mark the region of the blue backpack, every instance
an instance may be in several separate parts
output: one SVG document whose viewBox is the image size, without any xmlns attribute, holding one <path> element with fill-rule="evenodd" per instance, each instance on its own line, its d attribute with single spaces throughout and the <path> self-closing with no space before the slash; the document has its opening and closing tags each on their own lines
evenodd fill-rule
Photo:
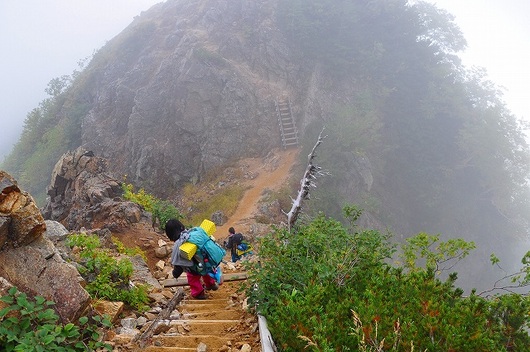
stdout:
<svg viewBox="0 0 530 352">
<path fill-rule="evenodd" d="M 224 249 L 218 244 L 200 227 L 194 227 L 188 230 L 190 236 L 189 237 L 188 242 L 195 244 L 198 248 L 196 254 L 200 262 L 195 266 L 196 271 L 204 275 L 208 273 L 215 273 L 219 265 L 222 261 L 226 253 Z"/>
</svg>

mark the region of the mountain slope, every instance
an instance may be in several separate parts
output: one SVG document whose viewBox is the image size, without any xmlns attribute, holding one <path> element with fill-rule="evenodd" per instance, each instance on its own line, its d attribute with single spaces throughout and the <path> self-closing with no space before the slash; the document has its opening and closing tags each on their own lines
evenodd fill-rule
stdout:
<svg viewBox="0 0 530 352">
<path fill-rule="evenodd" d="M 288 61 L 285 43 L 271 22 L 274 1 L 267 1 L 260 4 L 250 1 L 223 2 L 185 1 L 169 1 L 151 9 L 98 52 L 85 72 L 87 89 L 93 96 L 90 110 L 84 119 L 81 139 L 86 148 L 114 161 L 114 169 L 127 175 L 134 182 L 159 194 L 181 183 L 197 179 L 202 171 L 244 156 L 262 156 L 271 148 L 279 146 L 279 134 L 274 107 L 275 98 L 287 91 L 293 91 L 292 83 L 284 76 Z"/>
<path fill-rule="evenodd" d="M 139 15 L 132 24 L 96 53 L 87 67 L 73 76 L 71 81 L 54 81 L 54 95 L 28 116 L 26 129 L 5 167 L 43 204 L 53 163 L 66 151 L 81 146 L 108 160 L 118 180 L 125 176 L 136 187 L 178 204 L 178 190 L 186 183 L 196 183 L 208 172 L 247 157 L 262 157 L 281 144 L 275 103 L 279 98 L 291 101 L 291 111 L 299 131 L 302 154 L 307 154 L 323 126 L 328 136 L 319 151 L 319 164 L 332 174 L 321 181 L 308 208 L 312 214 L 321 211 L 340 219 L 344 204 L 360 204 L 367 218 L 363 225 L 389 230 L 402 240 L 420 231 L 443 234 L 444 239 L 459 237 L 476 242 L 482 252 L 476 268 L 489 267 L 489 253 L 494 252 L 512 262 L 514 252 L 523 249 L 530 230 L 529 146 L 515 117 L 506 108 L 496 89 L 481 72 L 463 67 L 457 55 L 465 46 L 465 40 L 450 15 L 423 1 L 413 5 L 404 0 L 347 1 L 235 0 L 168 0 Z"/>
</svg>

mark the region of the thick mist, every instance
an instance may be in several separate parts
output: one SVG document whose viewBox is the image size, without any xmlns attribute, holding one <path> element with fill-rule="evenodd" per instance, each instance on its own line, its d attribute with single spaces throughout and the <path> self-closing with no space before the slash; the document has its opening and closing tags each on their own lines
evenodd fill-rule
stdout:
<svg viewBox="0 0 530 352">
<path fill-rule="evenodd" d="M 0 88 L 0 164 L 19 139 L 27 114 L 37 107 L 42 100 L 48 97 L 44 90 L 53 78 L 71 74 L 78 66 L 79 61 L 91 56 L 97 50 L 121 31 L 137 16 L 162 0 L 115 0 L 111 2 L 100 0 L 89 1 L 51 0 L 45 2 L 37 0 L 26 0 L 22 1 L 0 1 L 0 39 L 5 49 L 0 57 L 0 75 L 3 83 Z"/>
</svg>

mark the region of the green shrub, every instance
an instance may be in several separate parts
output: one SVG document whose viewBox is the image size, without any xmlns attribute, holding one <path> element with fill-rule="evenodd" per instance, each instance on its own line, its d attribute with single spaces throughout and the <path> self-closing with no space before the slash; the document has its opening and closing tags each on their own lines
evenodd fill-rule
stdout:
<svg viewBox="0 0 530 352">
<path fill-rule="evenodd" d="M 390 264 L 396 247 L 389 242 L 389 237 L 372 230 L 356 231 L 353 222 L 360 214 L 357 208 L 346 208 L 346 216 L 352 220 L 351 228 L 347 229 L 335 220 L 320 215 L 309 223 L 301 225 L 291 233 L 279 228 L 263 238 L 260 244 L 260 261 L 248 264 L 249 276 L 247 291 L 249 299 L 268 320 L 270 330 L 280 349 L 284 351 L 462 351 L 530 351 L 530 339 L 527 331 L 530 326 L 530 299 L 526 296 L 512 293 L 487 299 L 473 294 L 465 298 L 462 290 L 453 286 L 457 277 L 454 272 L 444 281 L 439 279 L 439 271 L 451 261 L 462 259 L 475 245 L 459 240 L 440 242 L 437 236 L 421 234 L 410 240 L 403 251 L 406 264 Z M 427 264 L 424 268 L 417 264 L 421 259 Z"/>
<path fill-rule="evenodd" d="M 179 212 L 177 208 L 170 203 L 169 201 L 165 200 L 157 200 L 153 205 L 152 213 L 153 219 L 154 224 L 157 220 L 159 225 L 158 225 L 161 230 L 165 230 L 165 225 L 169 219 L 182 219 L 183 215 Z"/>
<path fill-rule="evenodd" d="M 112 237 L 112 241 L 114 245 L 115 245 L 118 252 L 118 253 L 127 255 L 133 257 L 131 256 L 140 255 L 147 263 L 147 258 L 145 252 L 143 251 L 137 246 L 133 248 L 126 247 L 118 238 L 114 237 Z"/>
<path fill-rule="evenodd" d="M 80 260 L 80 265 L 79 272 L 87 282 L 86 289 L 92 297 L 108 299 L 114 301 L 121 301 L 141 311 L 147 308 L 148 298 L 147 294 L 148 290 L 147 286 L 141 285 L 130 287 L 129 285 L 130 279 L 133 272 L 133 266 L 129 258 L 115 259 L 109 249 L 101 248 L 99 239 L 96 235 L 74 234 L 67 237 L 67 244 L 71 247 L 76 246 L 80 248 L 79 256 Z"/>
<path fill-rule="evenodd" d="M 141 206 L 147 211 L 152 212 L 154 205 L 157 200 L 157 198 L 150 194 L 146 193 L 144 189 L 140 189 L 138 192 L 134 193 L 134 186 L 131 184 L 122 183 L 123 195 L 125 199 L 133 202 Z"/>
<path fill-rule="evenodd" d="M 152 195 L 147 193 L 142 188 L 135 194 L 133 185 L 124 183 L 122 184 L 123 195 L 125 199 L 133 202 L 143 207 L 144 209 L 152 214 L 153 227 L 157 221 L 159 229 L 164 230 L 166 222 L 173 218 L 182 220 L 183 216 L 176 207 L 166 200 L 159 199 Z"/>
<path fill-rule="evenodd" d="M 100 341 L 102 337 L 99 328 L 104 327 L 108 328 L 112 325 L 107 317 L 93 316 L 92 318 L 84 317 L 79 319 L 78 326 L 72 323 L 60 324 L 58 316 L 51 307 L 56 303 L 47 300 L 41 296 L 37 296 L 33 299 L 29 299 L 25 293 L 19 292 L 16 287 L 11 287 L 6 296 L 1 297 L 0 301 L 8 305 L 0 311 L 0 350 L 5 351 L 43 352 L 56 351 L 92 351 L 101 348 L 111 351 L 113 347 Z"/>
</svg>

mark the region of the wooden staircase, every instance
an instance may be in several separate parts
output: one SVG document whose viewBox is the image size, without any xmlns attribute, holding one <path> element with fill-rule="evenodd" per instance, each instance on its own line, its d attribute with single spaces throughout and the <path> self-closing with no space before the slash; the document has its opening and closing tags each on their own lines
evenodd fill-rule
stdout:
<svg viewBox="0 0 530 352">
<path fill-rule="evenodd" d="M 190 297 L 189 292 L 189 287 L 183 286 L 184 292 L 177 300 L 177 304 L 169 317 L 159 321 L 167 328 L 160 330 L 155 327 L 155 332 L 144 341 L 140 341 L 132 351 L 159 352 L 193 352 L 201 350 L 212 351 L 240 351 L 245 344 L 249 346 L 253 352 L 261 349 L 260 333 L 258 317 L 242 308 L 242 294 L 229 293 L 239 291 L 242 282 L 246 280 L 246 274 L 239 274 L 226 275 L 229 280 L 224 282 L 217 291 L 208 291 L 208 300 L 197 300 Z M 166 280 L 173 281 L 172 285 L 184 285 L 186 280 Z"/>
<path fill-rule="evenodd" d="M 290 99 L 286 97 L 277 100 L 275 106 L 276 104 L 276 109 L 279 126 L 280 128 L 281 140 L 283 148 L 286 149 L 292 146 L 298 146 L 299 142 L 298 136 L 298 132 L 296 128 L 295 122 L 293 118 Z"/>
<path fill-rule="evenodd" d="M 236 347 L 236 343 L 243 342 L 246 338 L 230 330 L 238 331 L 237 326 L 245 323 L 241 321 L 241 313 L 237 310 L 230 309 L 229 297 L 220 297 L 201 301 L 191 299 L 187 299 L 182 302 L 177 309 L 181 312 L 180 319 L 176 319 L 171 322 L 171 326 L 175 327 L 174 333 L 167 333 L 154 336 L 152 340 L 152 345 L 143 350 L 148 351 L 196 351 L 201 342 L 207 347 L 209 351 L 219 351 L 225 346 L 231 346 Z M 250 336 L 250 329 L 247 330 Z M 162 345 L 165 349 L 161 349 Z"/>
</svg>

